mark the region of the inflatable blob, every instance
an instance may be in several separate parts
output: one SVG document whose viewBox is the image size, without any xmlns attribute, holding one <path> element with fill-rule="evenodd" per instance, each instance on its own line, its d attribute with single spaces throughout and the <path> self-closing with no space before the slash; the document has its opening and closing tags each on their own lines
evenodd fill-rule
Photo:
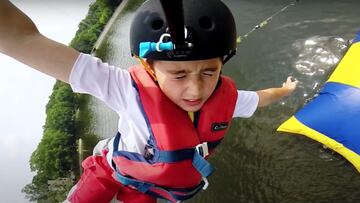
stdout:
<svg viewBox="0 0 360 203">
<path fill-rule="evenodd" d="M 360 172 L 360 31 L 352 44 L 328 80 L 321 89 L 319 95 L 301 109 L 293 116 L 282 124 L 277 130 L 280 131 L 300 134 L 304 135 L 321 143 L 335 151 L 343 156 L 354 165 L 356 169 Z"/>
</svg>

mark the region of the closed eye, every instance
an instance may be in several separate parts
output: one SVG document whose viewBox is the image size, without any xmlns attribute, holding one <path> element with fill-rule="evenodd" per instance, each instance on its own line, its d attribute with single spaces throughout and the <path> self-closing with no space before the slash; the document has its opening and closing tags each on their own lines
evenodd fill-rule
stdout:
<svg viewBox="0 0 360 203">
<path fill-rule="evenodd" d="M 186 74 L 184 73 L 180 73 L 182 74 L 176 74 L 174 75 L 174 79 L 178 79 L 176 80 L 182 79 L 186 77 Z"/>
<path fill-rule="evenodd" d="M 206 76 L 213 76 L 215 72 L 216 71 L 204 71 L 202 74 Z"/>
</svg>

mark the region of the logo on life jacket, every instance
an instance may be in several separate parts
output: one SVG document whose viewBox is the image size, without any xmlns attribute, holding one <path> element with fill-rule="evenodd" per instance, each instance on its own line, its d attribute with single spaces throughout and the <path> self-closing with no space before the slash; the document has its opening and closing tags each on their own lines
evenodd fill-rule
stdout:
<svg viewBox="0 0 360 203">
<path fill-rule="evenodd" d="M 219 131 L 227 129 L 228 125 L 228 122 L 221 122 L 219 123 L 213 123 L 211 129 L 212 132 L 217 131 Z"/>
</svg>

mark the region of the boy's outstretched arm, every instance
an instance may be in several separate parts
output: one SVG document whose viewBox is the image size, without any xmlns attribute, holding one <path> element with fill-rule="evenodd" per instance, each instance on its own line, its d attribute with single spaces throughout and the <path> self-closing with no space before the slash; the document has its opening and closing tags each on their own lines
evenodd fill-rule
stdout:
<svg viewBox="0 0 360 203">
<path fill-rule="evenodd" d="M 296 80 L 293 81 L 291 76 L 289 76 L 286 81 L 286 82 L 283 83 L 282 87 L 278 88 L 271 88 L 257 91 L 258 97 L 259 95 L 259 100 L 258 107 L 263 107 L 268 105 L 276 101 L 277 101 L 286 96 L 289 96 L 295 89 L 297 85 L 298 81 Z"/>
<path fill-rule="evenodd" d="M 31 19 L 7 0 L 0 0 L 0 52 L 9 56 L 39 71 L 63 81 L 67 83 L 73 65 L 78 57 L 79 52 L 71 48 L 47 38 L 40 33 Z"/>
</svg>

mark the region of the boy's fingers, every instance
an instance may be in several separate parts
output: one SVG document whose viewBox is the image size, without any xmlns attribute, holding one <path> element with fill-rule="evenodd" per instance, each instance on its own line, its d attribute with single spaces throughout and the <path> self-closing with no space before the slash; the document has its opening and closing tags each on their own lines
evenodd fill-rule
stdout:
<svg viewBox="0 0 360 203">
<path fill-rule="evenodd" d="M 298 80 L 292 76 L 288 76 L 287 78 L 287 82 L 290 83 L 292 82 L 297 84 L 298 82 Z"/>
<path fill-rule="evenodd" d="M 292 79 L 296 80 L 291 76 L 288 76 L 287 78 L 287 82 L 292 82 L 294 80 Z"/>
</svg>

